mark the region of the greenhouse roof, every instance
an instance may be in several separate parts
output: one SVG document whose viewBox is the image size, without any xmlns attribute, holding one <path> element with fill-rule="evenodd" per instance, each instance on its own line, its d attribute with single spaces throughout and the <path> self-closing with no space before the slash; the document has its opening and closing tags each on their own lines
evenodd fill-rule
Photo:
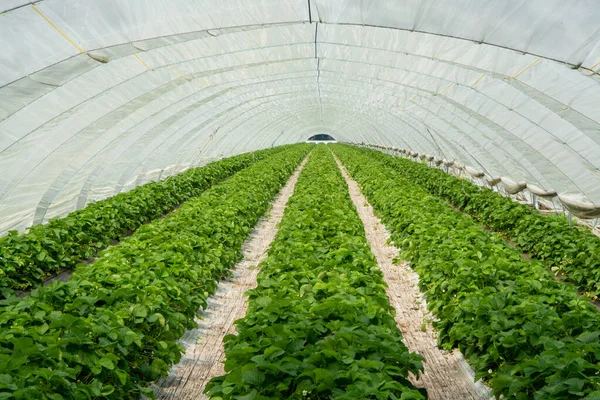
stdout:
<svg viewBox="0 0 600 400">
<path fill-rule="evenodd" d="M 508 1 L 408 0 L 337 1 L 331 0 L 93 0 L 45 0 L 41 1 L 5 0 L 0 5 L 0 172 L 0 233 L 36 224 L 155 179 L 160 179 L 220 157 L 303 140 L 317 133 L 332 134 L 338 141 L 391 146 L 456 162 L 485 173 L 489 178 L 502 177 L 600 207 L 600 8 L 597 1 L 531 0 Z"/>
</svg>

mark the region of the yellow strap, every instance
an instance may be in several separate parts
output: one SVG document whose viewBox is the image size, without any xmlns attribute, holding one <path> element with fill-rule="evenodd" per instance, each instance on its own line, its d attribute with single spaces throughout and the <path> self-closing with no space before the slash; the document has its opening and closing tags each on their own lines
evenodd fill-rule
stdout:
<svg viewBox="0 0 600 400">
<path fill-rule="evenodd" d="M 590 70 L 594 70 L 596 67 L 600 65 L 600 61 L 597 62 L 597 63 L 590 67 Z"/>
<path fill-rule="evenodd" d="M 149 70 L 152 71 L 152 70 L 142 59 L 138 54 L 134 54 L 135 56 L 141 64 Z"/>
<path fill-rule="evenodd" d="M 526 67 L 518 73 L 511 78 L 514 79 L 521 75 L 522 74 L 530 68 L 532 67 L 540 61 L 542 60 L 542 57 L 540 57 Z"/>
<path fill-rule="evenodd" d="M 473 88 L 485 75 L 486 74 L 482 74 L 478 79 L 474 81 L 474 83 L 469 87 Z"/>
<path fill-rule="evenodd" d="M 438 93 L 438 95 L 441 95 L 446 92 L 449 88 L 455 84 L 453 81 L 452 83 L 449 84 L 451 85 L 447 85 L 449 86 L 445 88 L 442 92 Z"/>
<path fill-rule="evenodd" d="M 171 67 L 175 72 L 177 75 L 189 81 L 190 79 L 182 74 L 180 72 L 175 66 L 171 65 Z"/>
<path fill-rule="evenodd" d="M 81 53 L 87 53 L 69 37 L 55 24 L 39 10 L 36 6 L 32 4 L 31 6 L 33 10 L 37 13 L 49 24 L 61 35 L 70 43 Z"/>
</svg>

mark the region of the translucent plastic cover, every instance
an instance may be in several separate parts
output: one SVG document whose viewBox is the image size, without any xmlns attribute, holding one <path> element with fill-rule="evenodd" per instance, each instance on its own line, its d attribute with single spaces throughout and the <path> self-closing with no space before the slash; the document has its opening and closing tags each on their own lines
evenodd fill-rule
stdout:
<svg viewBox="0 0 600 400">
<path fill-rule="evenodd" d="M 23 229 L 149 181 L 159 179 L 225 156 L 306 139 L 316 133 L 328 133 L 340 141 L 395 146 L 437 160 L 453 161 L 487 176 L 501 177 L 584 199 L 587 204 L 600 205 L 600 16 L 598 1 L 537 0 L 468 2 L 455 0 L 201 0 L 44 0 L 33 3 L 20 0 L 6 0 L 0 3 L 0 138 L 0 235 L 11 229 Z"/>
</svg>

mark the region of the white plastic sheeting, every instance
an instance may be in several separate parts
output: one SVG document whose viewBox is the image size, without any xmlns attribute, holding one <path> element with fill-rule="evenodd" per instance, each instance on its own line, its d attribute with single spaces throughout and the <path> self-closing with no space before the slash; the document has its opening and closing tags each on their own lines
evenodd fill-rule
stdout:
<svg viewBox="0 0 600 400">
<path fill-rule="evenodd" d="M 579 196 L 589 204 L 600 204 L 600 6 L 597 1 L 529 0 L 475 2 L 458 0 L 94 0 L 44 0 L 33 3 L 21 0 L 4 0 L 0 5 L 0 93 L 0 234 L 39 223 L 149 181 L 165 177 L 221 157 L 269 146 L 302 141 L 315 133 L 329 133 L 340 141 L 373 143 L 405 149 L 440 160 L 454 160 L 453 166 L 468 165 L 491 176 L 500 176 L 562 194 Z"/>
</svg>

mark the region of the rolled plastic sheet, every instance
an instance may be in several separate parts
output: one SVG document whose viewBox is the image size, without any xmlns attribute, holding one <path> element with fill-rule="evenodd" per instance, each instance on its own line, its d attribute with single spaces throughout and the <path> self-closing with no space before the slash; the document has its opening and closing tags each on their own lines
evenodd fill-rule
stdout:
<svg viewBox="0 0 600 400">
<path fill-rule="evenodd" d="M 458 161 L 455 160 L 452 164 L 452 167 L 459 170 L 464 170 L 464 165 Z"/>
<path fill-rule="evenodd" d="M 502 179 L 499 177 L 491 177 L 487 176 L 485 179 L 487 184 L 490 186 L 494 187 L 495 186 L 502 182 Z"/>
<path fill-rule="evenodd" d="M 485 174 L 485 172 L 479 170 L 473 167 L 467 166 L 465 166 L 464 169 L 468 174 L 474 177 L 479 178 L 483 177 Z"/>
<path fill-rule="evenodd" d="M 503 186 L 507 193 L 512 194 L 516 194 L 524 190 L 527 186 L 528 185 L 524 182 L 520 182 L 516 181 L 511 178 L 507 177 L 501 177 L 501 182 Z"/>
<path fill-rule="evenodd" d="M 557 196 L 557 192 L 555 190 L 551 189 L 544 189 L 532 184 L 527 184 L 527 190 L 536 195 L 543 198 L 549 199 L 553 198 Z"/>
<path fill-rule="evenodd" d="M 558 196 L 561 202 L 566 209 L 574 215 L 582 219 L 591 219 L 600 218 L 600 204 L 596 204 L 591 202 L 590 200 L 579 194 L 559 194 Z"/>
</svg>

